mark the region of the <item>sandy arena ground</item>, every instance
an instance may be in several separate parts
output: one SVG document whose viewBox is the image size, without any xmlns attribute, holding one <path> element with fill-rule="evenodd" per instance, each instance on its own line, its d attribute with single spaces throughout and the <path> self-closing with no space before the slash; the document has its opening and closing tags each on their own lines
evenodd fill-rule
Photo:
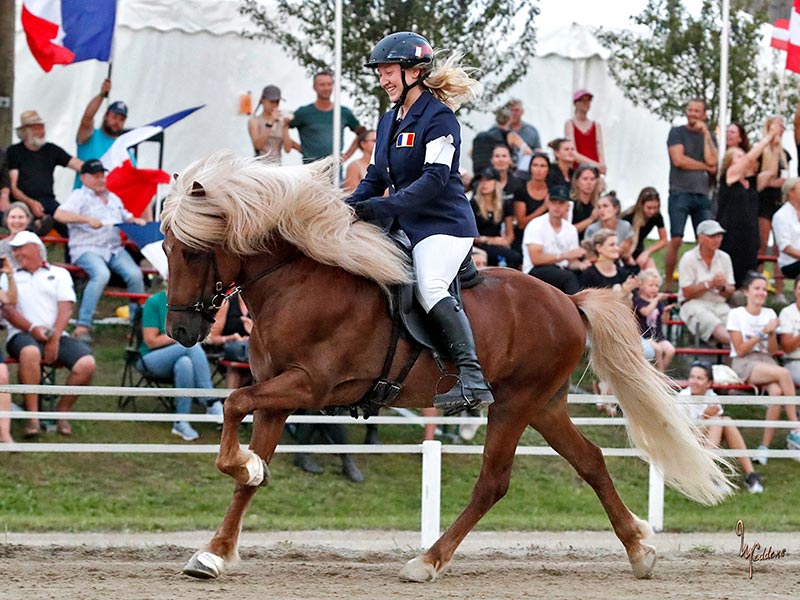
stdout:
<svg viewBox="0 0 800 600">
<path fill-rule="evenodd" d="M 243 533 L 240 563 L 216 581 L 201 581 L 182 576 L 179 571 L 194 549 L 210 537 L 206 532 L 166 534 L 12 534 L 0 535 L 0 599 L 99 599 L 138 600 L 182 598 L 289 599 L 404 599 L 419 598 L 484 600 L 507 599 L 667 599 L 800 598 L 800 535 L 747 532 L 746 542 L 787 550 L 785 558 L 755 563 L 753 578 L 748 578 L 749 561 L 739 557 L 739 538 L 731 534 L 661 534 L 654 538 L 660 557 L 652 580 L 634 580 L 620 543 L 608 532 L 547 533 L 543 532 L 473 533 L 466 540 L 448 571 L 433 584 L 404 583 L 397 576 L 404 562 L 415 555 L 418 533 L 381 531 L 347 532 L 302 532 Z"/>
</svg>

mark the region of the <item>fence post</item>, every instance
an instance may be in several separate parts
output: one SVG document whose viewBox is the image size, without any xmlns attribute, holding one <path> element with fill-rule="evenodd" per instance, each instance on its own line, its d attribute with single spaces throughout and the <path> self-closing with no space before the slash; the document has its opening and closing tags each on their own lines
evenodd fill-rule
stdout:
<svg viewBox="0 0 800 600">
<path fill-rule="evenodd" d="M 441 441 L 423 441 L 422 448 L 422 472 L 421 505 L 421 548 L 426 549 L 431 547 L 440 536 L 440 504 L 441 482 Z"/>
<path fill-rule="evenodd" d="M 648 521 L 656 532 L 663 530 L 664 500 L 664 481 L 663 476 L 659 469 L 651 463 L 649 467 L 649 486 L 648 509 Z"/>
</svg>

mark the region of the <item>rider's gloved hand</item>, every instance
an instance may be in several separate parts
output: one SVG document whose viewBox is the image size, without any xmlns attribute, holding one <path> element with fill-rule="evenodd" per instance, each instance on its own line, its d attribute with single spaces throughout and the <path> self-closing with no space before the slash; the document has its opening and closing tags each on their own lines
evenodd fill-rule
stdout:
<svg viewBox="0 0 800 600">
<path fill-rule="evenodd" d="M 375 216 L 371 201 L 372 200 L 364 200 L 356 202 L 352 206 L 356 216 L 359 220 L 367 221 L 367 222 L 375 220 Z"/>
</svg>

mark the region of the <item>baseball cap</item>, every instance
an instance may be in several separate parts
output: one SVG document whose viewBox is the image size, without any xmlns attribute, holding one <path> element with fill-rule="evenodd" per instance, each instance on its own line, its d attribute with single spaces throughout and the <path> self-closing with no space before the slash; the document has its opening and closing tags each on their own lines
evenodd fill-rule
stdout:
<svg viewBox="0 0 800 600">
<path fill-rule="evenodd" d="M 100 160 L 96 159 L 89 159 L 84 162 L 80 170 L 80 174 L 95 174 L 100 172 L 107 171 Z"/>
<path fill-rule="evenodd" d="M 549 188 L 550 201 L 559 201 L 568 202 L 570 199 L 570 191 L 568 187 L 563 185 L 557 185 Z"/>
<path fill-rule="evenodd" d="M 128 109 L 127 104 L 123 101 L 118 100 L 111 103 L 106 111 L 115 113 L 127 118 L 128 114 Z"/>
<path fill-rule="evenodd" d="M 25 230 L 17 233 L 14 237 L 9 243 L 11 247 L 20 247 L 30 243 L 33 243 L 43 247 L 43 243 L 41 239 L 34 233 L 30 231 Z"/>
<path fill-rule="evenodd" d="M 593 94 L 585 89 L 579 89 L 574 92 L 573 97 L 573 102 L 576 102 L 583 97 L 587 96 L 591 99 L 593 98 Z"/>
<path fill-rule="evenodd" d="M 274 85 L 268 85 L 263 88 L 262 94 L 260 98 L 272 101 L 281 101 L 281 89 Z"/>
<path fill-rule="evenodd" d="M 703 235 L 710 236 L 715 235 L 721 233 L 726 233 L 726 231 L 717 221 L 713 220 L 705 220 L 700 223 L 697 228 L 697 235 Z"/>
</svg>

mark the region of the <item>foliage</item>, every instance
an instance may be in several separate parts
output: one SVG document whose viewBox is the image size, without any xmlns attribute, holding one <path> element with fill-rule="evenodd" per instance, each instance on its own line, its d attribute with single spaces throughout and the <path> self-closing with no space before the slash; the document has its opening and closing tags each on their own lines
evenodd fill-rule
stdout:
<svg viewBox="0 0 800 600">
<path fill-rule="evenodd" d="M 373 46 L 387 34 L 397 31 L 414 31 L 426 37 L 436 49 L 458 52 L 464 54 L 464 64 L 480 67 L 480 78 L 484 87 L 483 100 L 491 102 L 524 76 L 535 45 L 534 17 L 540 13 L 535 0 L 439 0 L 435 3 L 425 0 L 343 0 L 342 87 L 354 98 L 359 113 L 385 112 L 389 101 L 379 87 L 374 72 L 363 67 Z M 240 13 L 250 17 L 257 31 L 244 33 L 247 37 L 274 41 L 302 65 L 309 74 L 332 67 L 334 55 L 334 0 L 279 0 L 268 9 L 257 0 L 241 0 Z"/>
<path fill-rule="evenodd" d="M 719 95 L 720 47 L 722 23 L 719 2 L 704 0 L 698 17 L 688 13 L 682 0 L 648 0 L 646 8 L 632 19 L 636 25 L 648 28 L 649 34 L 643 35 L 630 31 L 600 31 L 599 38 L 612 50 L 611 73 L 626 95 L 635 105 L 644 106 L 667 121 L 684 112 L 685 101 L 695 96 L 706 99 L 711 123 L 716 123 L 719 116 Z M 762 38 L 759 29 L 766 19 L 766 13 L 760 11 L 753 15 L 733 10 L 731 16 L 729 63 L 729 120 L 751 125 L 762 123 L 766 117 L 778 111 L 779 80 L 785 54 L 770 50 L 772 56 L 777 57 L 767 69 L 758 59 Z M 793 112 L 796 96 L 784 103 L 785 110 Z M 795 89 L 794 77 L 788 74 L 785 89 Z"/>
</svg>

